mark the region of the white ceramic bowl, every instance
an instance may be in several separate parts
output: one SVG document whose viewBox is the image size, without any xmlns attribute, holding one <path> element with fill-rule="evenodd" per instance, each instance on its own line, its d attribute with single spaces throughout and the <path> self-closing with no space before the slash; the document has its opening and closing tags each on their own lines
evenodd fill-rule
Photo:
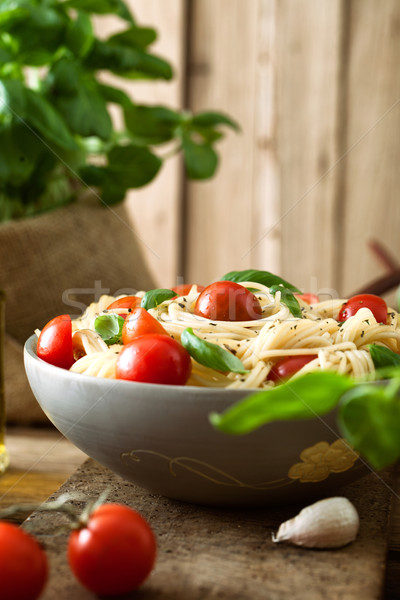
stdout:
<svg viewBox="0 0 400 600">
<path fill-rule="evenodd" d="M 25 369 L 33 392 L 42 409 L 59 431 L 90 456 L 123 477 L 155 493 L 180 500 L 203 504 L 225 506 L 259 505 L 296 502 L 307 498 L 312 499 L 336 492 L 339 487 L 357 478 L 364 473 L 361 463 L 338 437 L 334 413 L 306 421 L 275 422 L 245 436 L 232 436 L 216 431 L 209 422 L 210 411 L 220 412 L 247 395 L 248 391 L 203 388 L 188 386 L 166 386 L 105 379 L 72 373 L 44 362 L 36 356 L 36 336 L 31 336 L 25 344 Z"/>
</svg>

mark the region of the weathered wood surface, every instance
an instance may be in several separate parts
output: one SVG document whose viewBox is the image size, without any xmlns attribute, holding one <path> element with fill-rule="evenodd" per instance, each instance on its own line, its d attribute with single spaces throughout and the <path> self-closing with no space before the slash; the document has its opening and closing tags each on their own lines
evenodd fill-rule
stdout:
<svg viewBox="0 0 400 600">
<path fill-rule="evenodd" d="M 384 574 L 388 535 L 388 513 L 392 493 L 383 480 L 372 475 L 341 490 L 358 508 L 361 521 L 359 536 L 353 544 L 339 550 L 306 550 L 286 545 L 274 545 L 271 539 L 280 522 L 296 514 L 299 507 L 288 507 L 284 509 L 228 510 L 193 506 L 153 495 L 123 480 L 89 459 L 52 498 L 66 491 L 95 497 L 108 486 L 111 490 L 109 500 L 125 503 L 135 508 L 149 520 L 157 536 L 159 551 L 155 569 L 143 587 L 130 597 L 138 599 L 180 600 L 221 599 L 255 600 L 268 598 L 274 600 L 285 598 L 317 600 L 383 599 Z M 85 600 L 94 597 L 76 582 L 69 572 L 65 553 L 67 534 L 57 527 L 66 521 L 63 516 L 36 512 L 23 525 L 37 536 L 50 556 L 51 576 L 42 600 L 65 599 Z"/>
<path fill-rule="evenodd" d="M 174 82 L 144 85 L 135 83 L 129 86 L 135 99 L 201 110 L 214 109 L 226 112 L 238 121 L 243 131 L 238 135 L 230 132 L 219 148 L 222 163 L 215 178 L 205 183 L 184 183 L 179 161 L 171 162 L 157 181 L 129 198 L 134 226 L 145 247 L 146 255 L 159 285 L 172 285 L 178 276 L 201 283 L 210 282 L 228 270 L 252 267 L 274 271 L 308 290 L 346 296 L 382 274 L 382 268 L 366 245 L 371 238 L 381 238 L 394 256 L 400 254 L 400 242 L 397 233 L 400 217 L 398 195 L 400 172 L 398 168 L 400 103 L 399 39 L 400 3 L 396 0 L 275 0 L 168 0 L 129 0 L 139 23 L 147 22 L 159 29 L 159 52 L 171 59 L 178 75 Z"/>
</svg>

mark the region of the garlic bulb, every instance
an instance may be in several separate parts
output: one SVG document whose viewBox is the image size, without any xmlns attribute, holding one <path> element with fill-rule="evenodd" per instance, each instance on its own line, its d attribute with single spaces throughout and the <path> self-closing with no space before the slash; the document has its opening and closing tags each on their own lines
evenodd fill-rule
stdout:
<svg viewBox="0 0 400 600">
<path fill-rule="evenodd" d="M 334 548 L 346 545 L 356 538 L 359 527 L 359 517 L 357 511 L 351 502 L 346 497 L 334 497 L 319 501 L 305 508 L 295 517 L 281 524 L 276 535 L 272 538 L 274 542 L 288 541 L 296 545 L 312 548 Z"/>
</svg>

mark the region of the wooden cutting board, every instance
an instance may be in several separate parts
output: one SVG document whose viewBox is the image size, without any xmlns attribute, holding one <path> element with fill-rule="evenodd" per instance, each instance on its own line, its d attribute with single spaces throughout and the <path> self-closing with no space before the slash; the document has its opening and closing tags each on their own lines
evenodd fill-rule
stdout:
<svg viewBox="0 0 400 600">
<path fill-rule="evenodd" d="M 390 476 L 382 477 L 372 474 L 341 490 L 340 494 L 350 499 L 358 510 L 361 522 L 359 535 L 355 542 L 345 548 L 333 550 L 308 550 L 272 542 L 271 536 L 281 522 L 295 515 L 303 506 L 293 506 L 275 509 L 216 509 L 185 504 L 154 495 L 125 481 L 89 458 L 52 498 L 66 492 L 97 496 L 106 488 L 110 488 L 109 501 L 125 503 L 142 513 L 152 525 L 158 541 L 158 556 L 155 569 L 142 588 L 126 598 L 168 600 L 281 600 L 285 598 L 315 600 L 377 600 L 382 598 L 388 542 L 388 518 L 392 496 Z M 45 547 L 50 559 L 50 579 L 41 600 L 86 600 L 95 597 L 79 584 L 70 573 L 66 557 L 67 533 L 59 528 L 67 522 L 63 515 L 36 511 L 24 524 L 24 528 L 33 532 Z"/>
</svg>

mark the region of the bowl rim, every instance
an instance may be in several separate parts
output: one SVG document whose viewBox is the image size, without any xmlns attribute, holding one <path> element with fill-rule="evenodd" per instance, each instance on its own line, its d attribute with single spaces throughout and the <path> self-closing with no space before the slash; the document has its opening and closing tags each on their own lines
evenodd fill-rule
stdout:
<svg viewBox="0 0 400 600">
<path fill-rule="evenodd" d="M 37 334 L 32 334 L 26 341 L 24 345 L 24 357 L 29 359 L 45 370 L 49 372 L 49 375 L 60 376 L 68 374 L 68 378 L 80 382 L 86 381 L 89 384 L 107 387 L 112 383 L 127 391 L 135 389 L 159 392 L 160 389 L 178 394 L 198 394 L 206 397 L 210 394 L 220 396 L 225 399 L 239 400 L 246 396 L 261 390 L 254 388 L 247 388 L 237 389 L 214 387 L 206 387 L 190 385 L 184 385 L 156 384 L 106 378 L 72 372 L 48 363 L 37 356 L 36 348 Z"/>
</svg>

